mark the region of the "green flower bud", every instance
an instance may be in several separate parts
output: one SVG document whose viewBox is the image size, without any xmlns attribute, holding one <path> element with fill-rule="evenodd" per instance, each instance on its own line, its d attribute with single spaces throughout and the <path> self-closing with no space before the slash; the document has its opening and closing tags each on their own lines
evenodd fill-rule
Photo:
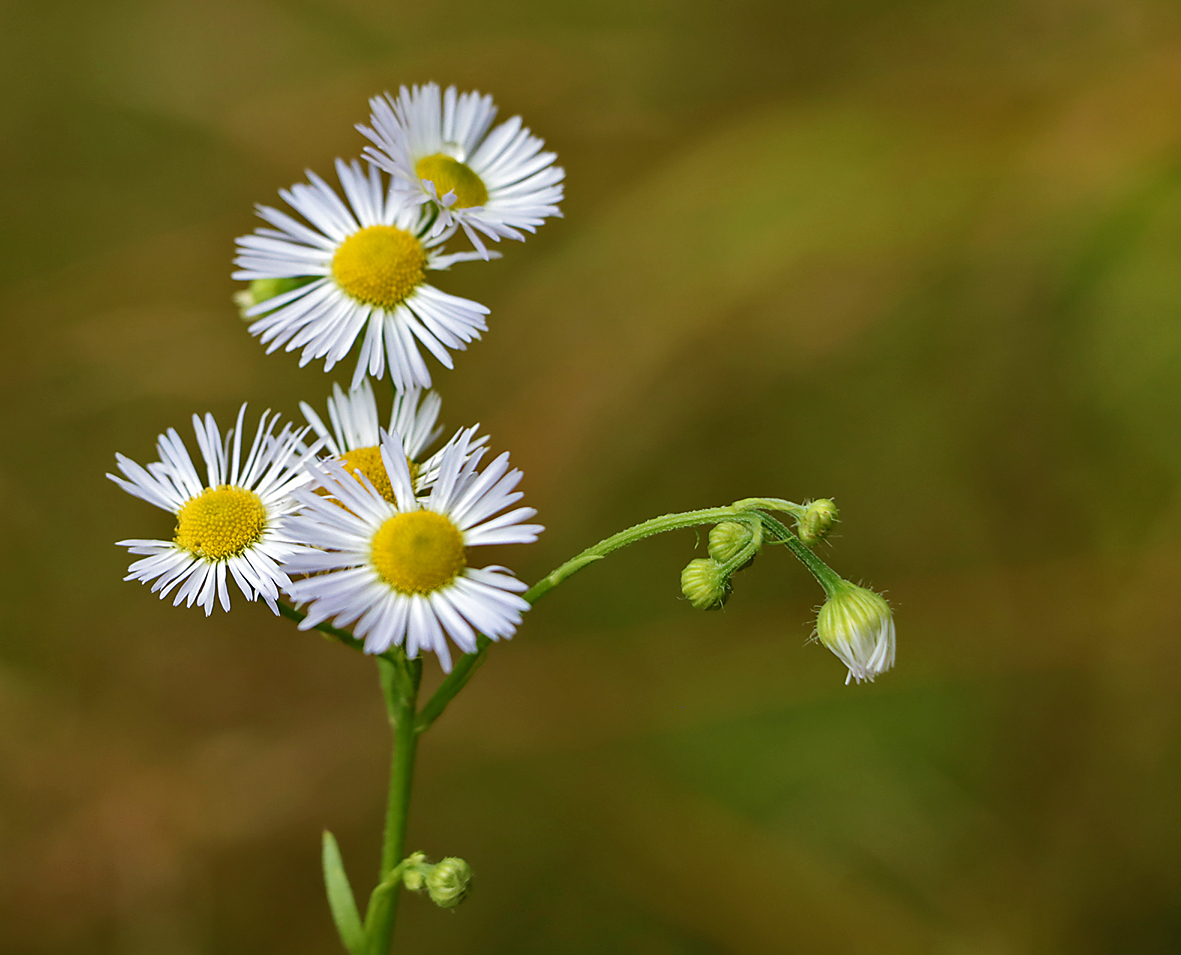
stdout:
<svg viewBox="0 0 1181 955">
<path fill-rule="evenodd" d="M 425 886 L 425 872 L 431 867 L 426 861 L 425 853 L 417 852 L 410 855 L 403 863 L 402 882 L 408 890 L 418 892 Z"/>
<path fill-rule="evenodd" d="M 716 525 L 710 530 L 708 538 L 708 552 L 710 557 L 719 562 L 724 563 L 736 557 L 746 547 L 750 544 L 753 536 L 751 529 L 747 524 L 733 521 L 725 521 Z"/>
<path fill-rule="evenodd" d="M 683 570 L 681 576 L 681 588 L 684 595 L 696 609 L 708 610 L 719 609 L 727 600 L 729 593 L 729 582 L 723 572 L 722 565 L 712 558 L 699 558 L 691 561 Z"/>
<path fill-rule="evenodd" d="M 797 534 L 802 542 L 810 546 L 814 545 L 824 538 L 833 524 L 838 520 L 838 511 L 833 501 L 829 499 L 819 499 L 809 503 L 803 516 L 797 519 Z"/>
<path fill-rule="evenodd" d="M 873 681 L 876 676 L 893 666 L 895 659 L 895 627 L 890 607 L 884 598 L 870 590 L 843 581 L 841 586 L 823 605 L 817 618 L 816 635 L 820 642 L 837 655 L 848 668 L 847 685 L 852 679 Z"/>
<path fill-rule="evenodd" d="M 443 908 L 451 908 L 462 902 L 468 891 L 472 875 L 470 866 L 462 859 L 448 856 L 432 867 L 426 876 L 425 883 L 430 897 L 435 904 Z"/>
<path fill-rule="evenodd" d="M 246 312 L 249 308 L 283 293 L 306 285 L 315 280 L 315 277 L 301 277 L 299 278 L 273 278 L 252 280 L 247 289 L 234 293 L 233 300 L 238 307 L 243 320 L 252 321 L 260 316 L 247 317 Z"/>
</svg>

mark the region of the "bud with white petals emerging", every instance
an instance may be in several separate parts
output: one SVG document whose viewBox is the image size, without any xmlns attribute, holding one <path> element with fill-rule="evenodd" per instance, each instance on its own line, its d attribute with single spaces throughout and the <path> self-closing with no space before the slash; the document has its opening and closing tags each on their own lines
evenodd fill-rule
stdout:
<svg viewBox="0 0 1181 955">
<path fill-rule="evenodd" d="M 819 611 L 816 628 L 816 637 L 844 662 L 849 671 L 846 682 L 867 680 L 873 681 L 876 676 L 893 666 L 895 658 L 895 627 L 890 608 L 885 599 L 872 591 L 842 580 Z"/>
<path fill-rule="evenodd" d="M 684 595 L 696 609 L 709 610 L 720 609 L 727 600 L 729 593 L 729 581 L 720 563 L 712 558 L 699 558 L 691 561 L 683 570 L 681 576 L 681 588 Z"/>
</svg>

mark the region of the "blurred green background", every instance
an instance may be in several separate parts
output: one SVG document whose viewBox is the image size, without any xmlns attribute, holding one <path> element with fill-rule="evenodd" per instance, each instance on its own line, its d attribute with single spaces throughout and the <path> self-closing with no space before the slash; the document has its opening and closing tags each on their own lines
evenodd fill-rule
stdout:
<svg viewBox="0 0 1181 955">
<path fill-rule="evenodd" d="M 178 610 L 120 579 L 129 560 L 115 539 L 168 536 L 173 521 L 106 482 L 116 449 L 147 462 L 158 432 L 208 408 L 225 421 L 241 401 L 294 413 L 301 398 L 322 406 L 330 378 L 286 355 L 266 357 L 230 305 L 232 239 L 256 226 L 251 204 L 359 149 L 368 95 L 427 79 L 488 91 L 548 140 L 569 173 L 565 216 L 494 264 L 460 266 L 437 284 L 491 306 L 490 333 L 437 379 L 451 426 L 479 421 L 526 472 L 524 489 L 549 529 L 538 545 L 498 555 L 531 581 L 583 546 L 646 516 L 758 494 L 836 498 L 845 518 L 825 555 L 841 572 L 889 593 L 899 621 L 898 668 L 871 686 L 845 687 L 840 662 L 807 641 L 819 590 L 783 552 L 767 552 L 742 576 L 724 613 L 696 614 L 678 594 L 679 568 L 704 550 L 689 531 L 646 543 L 585 571 L 539 605 L 512 642 L 501 646 L 422 746 L 409 843 L 433 856 L 462 854 L 477 870 L 477 891 L 453 914 L 408 897 L 398 935 L 406 950 L 493 953 L 946 953 L 950 955 L 1181 952 L 1181 585 L 1181 13 L 1173 3 L 1132 0 L 802 0 L 382 3 L 377 0 L 23 0 L 0 7 L 0 310 L 4 324 L 0 714 L 0 951 L 16 954 L 328 953 L 338 950 L 319 882 L 319 830 L 335 830 L 360 893 L 376 870 L 389 740 L 371 663 L 239 601 L 230 616 Z"/>
</svg>

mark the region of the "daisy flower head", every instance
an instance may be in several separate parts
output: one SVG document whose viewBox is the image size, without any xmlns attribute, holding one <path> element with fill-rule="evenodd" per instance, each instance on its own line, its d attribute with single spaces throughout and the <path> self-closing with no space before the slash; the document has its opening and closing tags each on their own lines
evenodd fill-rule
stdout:
<svg viewBox="0 0 1181 955">
<path fill-rule="evenodd" d="M 501 566 L 473 567 L 468 564 L 468 550 L 479 545 L 533 542 L 543 527 L 525 522 L 537 512 L 529 507 L 508 508 L 523 496 L 515 490 L 522 472 L 510 468 L 506 452 L 478 471 L 485 450 L 474 445 L 475 427 L 462 432 L 443 450 L 436 482 L 425 500 L 417 498 L 399 436 L 382 431 L 380 451 L 393 490 L 394 502 L 387 501 L 362 473 L 355 476 L 334 460 L 309 465 L 331 497 L 300 489 L 295 495 L 305 507 L 292 521 L 292 533 L 315 549 L 292 556 L 283 567 L 290 574 L 312 575 L 292 581 L 286 591 L 308 614 L 299 626 L 306 630 L 328 619 L 337 627 L 350 627 L 369 653 L 378 654 L 397 644 L 413 659 L 424 649 L 435 652 L 444 671 L 452 669 L 447 637 L 464 653 L 475 652 L 477 632 L 494 640 L 511 637 L 529 605 L 519 595 L 527 587 Z"/>
<path fill-rule="evenodd" d="M 131 539 L 117 542 L 133 554 L 147 555 L 131 564 L 126 580 L 154 581 L 152 588 L 162 599 L 175 589 L 174 604 L 199 605 L 210 615 L 216 598 L 227 613 L 230 608 L 228 580 L 231 576 L 247 600 L 264 599 L 276 614 L 279 593 L 290 581 L 279 565 L 302 548 L 286 531 L 286 518 L 298 508 L 291 491 L 311 480 L 303 466 L 319 449 L 319 443 L 305 449 L 302 439 L 306 433 L 286 423 L 276 435 L 279 417 L 265 411 L 244 460 L 241 452 L 245 403 L 238 413 L 236 424 L 223 438 L 212 415 L 193 416 L 193 426 L 205 466 L 204 480 L 199 474 L 182 439 L 173 428 L 157 438 L 158 461 L 144 467 L 121 454 L 115 455 L 122 476 L 106 475 L 127 492 L 176 515 L 176 526 L 172 541 Z"/>
<path fill-rule="evenodd" d="M 503 237 L 524 240 L 521 230 L 532 232 L 548 217 L 561 215 L 558 204 L 563 198 L 564 169 L 553 164 L 557 154 L 543 151 L 544 141 L 532 134 L 518 115 L 490 130 L 497 111 L 491 96 L 473 92 L 459 94 L 453 85 L 444 91 L 434 82 L 401 90 L 396 98 L 388 93 L 371 99 L 370 125 L 356 128 L 375 145 L 366 147 L 365 157 L 390 173 L 401 186 L 409 190 L 417 203 L 431 203 L 438 212 L 433 228 L 440 231 L 458 224 L 483 256 L 489 256 L 480 234 L 498 242 Z"/>
<path fill-rule="evenodd" d="M 323 357 L 326 372 L 345 357 L 359 338 L 361 343 L 352 385 L 356 389 L 366 374 L 381 379 L 387 364 L 396 389 L 430 386 L 431 377 L 419 347 L 425 348 L 447 368 L 454 367 L 450 352 L 463 349 L 486 329 L 487 307 L 443 292 L 426 282 L 426 271 L 447 269 L 455 262 L 480 258 L 475 252 L 443 253 L 441 246 L 452 232 L 427 230 L 421 208 L 402 190 L 387 188 L 378 168 L 337 160 L 336 169 L 346 199 L 310 170 L 307 181 L 279 191 L 286 203 L 306 220 L 306 224 L 275 208 L 259 205 L 256 212 L 269 226 L 237 239 L 234 279 L 252 282 L 253 302 L 243 313 L 253 323 L 248 327 L 272 353 L 282 345 L 288 351 L 302 348 L 300 366 Z"/>
<path fill-rule="evenodd" d="M 324 451 L 339 461 L 346 471 L 363 474 L 385 500 L 394 504 L 393 489 L 381 458 L 380 443 L 381 426 L 376 398 L 369 379 L 365 379 L 359 388 L 346 394 L 337 384 L 327 402 L 330 429 L 308 403 L 301 402 L 300 407 L 311 428 L 322 441 Z M 400 436 L 415 492 L 421 495 L 433 485 L 438 476 L 443 449 L 424 459 L 424 452 L 444 431 L 437 421 L 441 408 L 441 398 L 434 390 L 423 394 L 418 388 L 395 392 L 387 431 Z M 473 446 L 481 446 L 487 442 L 486 436 L 474 441 Z"/>
</svg>

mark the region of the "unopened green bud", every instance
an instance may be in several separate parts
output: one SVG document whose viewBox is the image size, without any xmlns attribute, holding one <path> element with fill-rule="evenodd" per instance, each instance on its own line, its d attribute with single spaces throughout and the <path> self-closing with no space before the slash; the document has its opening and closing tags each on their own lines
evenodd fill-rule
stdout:
<svg viewBox="0 0 1181 955">
<path fill-rule="evenodd" d="M 708 552 L 710 557 L 721 563 L 727 562 L 738 556 L 751 542 L 753 534 L 749 526 L 743 523 L 732 521 L 725 521 L 716 525 L 710 530 L 708 538 Z"/>
<path fill-rule="evenodd" d="M 430 867 L 426 860 L 425 853 L 417 852 L 410 855 L 403 863 L 402 880 L 404 886 L 411 891 L 420 891 L 424 886 L 426 872 Z"/>
<path fill-rule="evenodd" d="M 432 867 L 426 876 L 425 883 L 430 897 L 435 904 L 443 908 L 451 908 L 462 902 L 468 891 L 472 875 L 470 866 L 462 859 L 448 856 Z"/>
<path fill-rule="evenodd" d="M 846 682 L 868 680 L 872 682 L 876 676 L 893 666 L 895 658 L 895 627 L 891 610 L 885 599 L 872 591 L 842 580 L 841 585 L 822 607 L 817 618 L 816 637 L 844 662 L 849 671 Z"/>
<path fill-rule="evenodd" d="M 818 499 L 807 504 L 805 514 L 797 519 L 797 534 L 802 542 L 811 546 L 824 539 L 833 524 L 838 520 L 838 509 L 831 499 Z"/>
<path fill-rule="evenodd" d="M 238 307 L 242 320 L 253 321 L 258 315 L 247 317 L 246 311 L 252 307 L 293 289 L 301 287 L 314 281 L 314 277 L 300 277 L 298 278 L 277 278 L 255 279 L 250 282 L 248 288 L 234 293 L 233 300 Z"/>
<path fill-rule="evenodd" d="M 696 609 L 709 610 L 719 609 L 727 600 L 729 593 L 729 582 L 720 563 L 712 558 L 699 558 L 691 561 L 683 570 L 681 576 L 681 588 L 684 595 Z"/>
</svg>

